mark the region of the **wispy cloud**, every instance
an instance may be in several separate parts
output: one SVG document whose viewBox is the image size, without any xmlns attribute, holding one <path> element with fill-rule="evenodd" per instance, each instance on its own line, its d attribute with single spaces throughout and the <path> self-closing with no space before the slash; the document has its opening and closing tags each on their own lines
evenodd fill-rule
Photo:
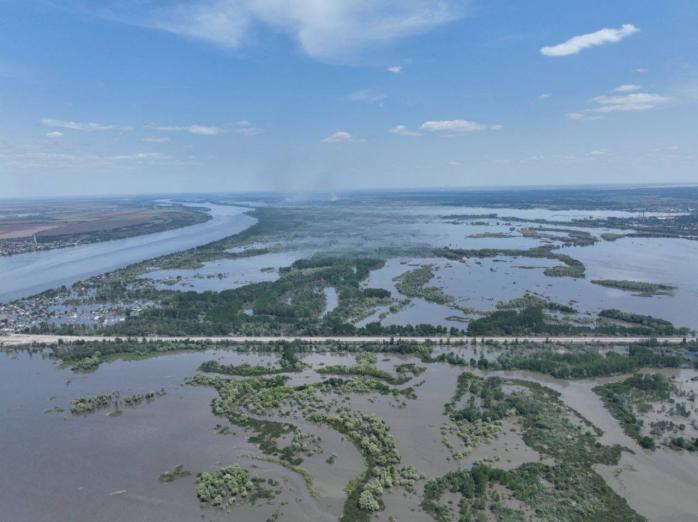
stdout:
<svg viewBox="0 0 698 522">
<path fill-rule="evenodd" d="M 219 134 L 223 131 L 222 127 L 196 124 L 180 126 L 182 125 L 167 125 L 149 124 L 145 126 L 148 129 L 166 132 L 187 132 L 194 135 L 207 136 L 214 136 Z"/>
<path fill-rule="evenodd" d="M 150 143 L 166 143 L 171 141 L 172 140 L 168 137 L 162 136 L 150 136 L 142 139 L 143 142 Z"/>
<path fill-rule="evenodd" d="M 642 88 L 640 85 L 634 84 L 622 84 L 615 88 L 614 91 L 615 92 L 625 93 L 638 91 Z"/>
<path fill-rule="evenodd" d="M 422 135 L 421 133 L 414 131 L 409 130 L 405 125 L 397 125 L 392 127 L 389 132 L 402 136 L 413 137 L 417 137 Z"/>
<path fill-rule="evenodd" d="M 591 47 L 603 45 L 611 43 L 617 43 L 634 34 L 638 33 L 640 29 L 631 24 L 625 24 L 620 28 L 616 29 L 612 28 L 605 28 L 595 32 L 575 36 L 564 42 L 556 45 L 543 47 L 540 51 L 544 56 L 556 57 L 567 56 L 577 54 L 583 50 Z"/>
<path fill-rule="evenodd" d="M 325 143 L 335 144 L 338 143 L 344 143 L 361 142 L 365 140 L 356 137 L 350 133 L 346 131 L 336 131 L 328 136 L 322 140 Z"/>
<path fill-rule="evenodd" d="M 622 95 L 604 95 L 593 98 L 592 101 L 599 106 L 591 110 L 598 113 L 625 112 L 634 112 L 650 110 L 670 102 L 671 98 L 662 95 L 651 93 L 633 93 Z"/>
<path fill-rule="evenodd" d="M 259 26 L 284 34 L 295 40 L 308 55 L 321 60 L 340 60 L 356 52 L 378 44 L 387 43 L 427 31 L 462 17 L 469 0 L 339 0 L 195 0 L 161 3 L 137 1 L 109 0 L 106 7 L 92 9 L 100 15 L 197 39 L 228 48 L 237 48 L 246 44 Z"/>
<path fill-rule="evenodd" d="M 388 66 L 386 70 L 394 74 L 400 74 L 403 70 L 403 66 L 395 65 L 393 66 Z"/>
<path fill-rule="evenodd" d="M 355 91 L 349 94 L 348 98 L 352 101 L 358 102 L 373 103 L 378 103 L 384 101 L 388 96 L 384 93 L 375 89 L 369 88 Z"/>
<path fill-rule="evenodd" d="M 55 139 L 60 138 L 64 136 L 64 133 L 63 133 L 59 131 L 51 131 L 45 134 L 49 138 Z"/>
<path fill-rule="evenodd" d="M 240 126 L 234 129 L 235 133 L 242 135 L 246 137 L 251 137 L 256 136 L 263 133 L 263 129 L 250 126 Z"/>
<path fill-rule="evenodd" d="M 670 97 L 654 93 L 619 91 L 615 89 L 618 94 L 604 95 L 592 98 L 589 102 L 594 105 L 592 108 L 585 109 L 566 114 L 568 118 L 574 120 L 590 120 L 599 119 L 606 114 L 618 112 L 639 112 L 651 110 L 668 104 L 673 100 Z"/>
<path fill-rule="evenodd" d="M 574 121 L 590 121 L 597 120 L 601 119 L 601 116 L 592 114 L 588 111 L 574 111 L 566 114 L 567 118 Z"/>
<path fill-rule="evenodd" d="M 539 101 L 540 100 L 546 100 L 552 97 L 552 94 L 550 93 L 543 93 L 538 96 Z"/>
<path fill-rule="evenodd" d="M 146 164 L 156 162 L 177 162 L 172 157 L 158 153 L 143 152 L 128 154 L 90 154 L 51 152 L 35 150 L 23 150 L 25 151 L 4 152 L 0 151 L 0 161 L 17 168 L 27 168 L 48 167 L 52 168 L 69 167 L 99 167 L 103 168 Z"/>
<path fill-rule="evenodd" d="M 451 134 L 456 133 L 471 132 L 487 130 L 498 130 L 502 128 L 502 126 L 497 124 L 494 125 L 465 120 L 440 120 L 436 121 L 426 121 L 421 125 L 421 129 L 428 132 L 451 133 Z"/>
<path fill-rule="evenodd" d="M 47 127 L 56 128 L 86 132 L 111 131 L 111 130 L 128 131 L 133 130 L 133 127 L 127 126 L 121 126 L 110 124 L 106 124 L 90 122 L 80 122 L 63 120 L 51 118 L 42 118 L 41 123 Z"/>
</svg>

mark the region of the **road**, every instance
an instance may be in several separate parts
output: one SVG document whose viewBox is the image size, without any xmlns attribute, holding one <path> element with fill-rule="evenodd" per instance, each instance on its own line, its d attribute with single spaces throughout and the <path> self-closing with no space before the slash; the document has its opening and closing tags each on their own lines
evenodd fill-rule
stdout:
<svg viewBox="0 0 698 522">
<path fill-rule="evenodd" d="M 501 343 L 524 342 L 545 344 L 551 341 L 568 344 L 629 344 L 650 340 L 646 337 L 515 337 L 484 337 L 470 338 L 437 336 L 433 337 L 365 336 L 328 337 L 320 336 L 261 336 L 257 337 L 243 336 L 183 337 L 148 336 L 137 339 L 156 341 L 195 341 L 217 343 L 225 342 L 230 343 L 258 342 L 265 343 L 299 340 L 305 342 L 323 343 L 331 341 L 349 343 L 404 341 L 441 343 L 462 341 L 467 342 L 488 342 Z M 118 337 L 94 336 L 73 336 L 42 334 L 11 334 L 4 336 L 0 336 L 0 346 L 9 347 L 35 344 L 50 345 L 62 342 L 68 343 L 78 341 L 114 341 Z M 697 337 L 658 337 L 658 341 L 670 344 L 679 344 L 685 341 L 695 342 Z"/>
</svg>

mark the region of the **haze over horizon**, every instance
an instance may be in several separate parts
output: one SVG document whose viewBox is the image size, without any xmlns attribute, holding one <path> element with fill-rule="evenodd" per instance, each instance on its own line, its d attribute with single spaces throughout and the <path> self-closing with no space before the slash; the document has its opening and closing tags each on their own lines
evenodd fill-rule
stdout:
<svg viewBox="0 0 698 522">
<path fill-rule="evenodd" d="M 107 0 L 98 5 L 84 0 L 0 0 L 4 23 L 0 35 L 0 197 L 196 192 L 327 192 L 358 189 L 461 188 L 508 186 L 697 183 L 698 115 L 697 3 L 685 0 L 659 4 L 648 0 L 615 2 L 543 0 L 532 5 L 485 0 L 345 0 L 336 2 L 264 0 L 198 0 L 187 2 Z"/>
</svg>

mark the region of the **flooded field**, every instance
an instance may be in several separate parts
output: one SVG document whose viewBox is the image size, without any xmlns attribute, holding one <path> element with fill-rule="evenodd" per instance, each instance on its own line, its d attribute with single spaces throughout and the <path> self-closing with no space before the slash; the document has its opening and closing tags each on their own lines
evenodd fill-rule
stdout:
<svg viewBox="0 0 698 522">
<path fill-rule="evenodd" d="M 204 292 L 205 291 L 219 291 L 237 288 L 249 284 L 279 280 L 278 269 L 290 266 L 294 261 L 310 255 L 306 252 L 287 251 L 233 259 L 216 261 L 205 264 L 202 268 L 185 270 L 160 270 L 148 273 L 145 277 L 156 281 L 156 288 L 163 289 Z"/>
<path fill-rule="evenodd" d="M 178 353 L 139 360 L 118 360 L 100 365 L 93 373 L 78 373 L 62 368 L 45 355 L 21 351 L 0 353 L 0 456 L 7 472 L 0 474 L 0 500 L 4 515 L 15 521 L 151 519 L 181 521 L 197 519 L 265 521 L 274 516 L 291 521 L 338 520 L 346 500 L 345 487 L 364 470 L 363 458 L 347 436 L 324 424 L 308 420 L 300 411 L 285 407 L 259 417 L 292 424 L 303 433 L 318 437 L 318 446 L 304 457 L 302 466 L 312 477 L 311 485 L 300 474 L 268 457 L 251 441 L 249 429 L 233 425 L 211 411 L 211 401 L 218 395 L 212 387 L 185 385 L 203 362 L 213 360 L 223 365 L 276 367 L 279 355 L 212 349 L 199 352 Z M 463 369 L 443 363 L 432 363 L 405 384 L 414 388 L 414 395 L 405 396 L 379 393 L 326 392 L 322 400 L 335 408 L 378 415 L 389 427 L 403 466 L 413 467 L 423 476 L 414 491 L 392 488 L 383 495 L 385 509 L 377 513 L 378 519 L 432 520 L 420 505 L 423 481 L 482 462 L 509 471 L 532 462 L 554 465 L 556 461 L 524 443 L 525 426 L 515 417 L 504 421 L 497 435 L 480 443 L 464 457 L 454 458 L 459 438 L 442 431 L 451 423 L 442 406 L 451 400 Z M 560 393 L 564 405 L 578 414 L 581 427 L 586 421 L 600 430 L 599 443 L 626 447 L 617 466 L 594 466 L 610 486 L 629 503 L 630 507 L 650 520 L 682 521 L 697 520 L 698 455 L 662 448 L 650 453 L 626 435 L 592 390 L 596 385 L 620 380 L 622 376 L 592 380 L 564 381 L 528 372 L 477 373 L 539 384 Z M 195 474 L 238 463 L 257 476 L 278 485 L 278 492 L 271 498 L 235 506 L 228 512 L 200 506 L 195 494 Z M 132 407 L 126 406 L 117 417 L 109 407 L 88 415 L 70 414 L 71 401 L 79 397 L 118 392 L 123 396 L 163 389 L 164 396 Z M 287 386 L 306 386 L 320 383 L 328 376 L 317 373 L 338 366 L 352 367 L 359 359 L 350 353 L 301 353 L 303 371 L 288 374 Z M 375 368 L 391 374 L 401 365 L 423 365 L 417 357 L 377 353 Z M 497 356 L 497 349 L 471 347 L 453 348 L 462 358 Z M 180 465 L 193 474 L 170 483 L 159 482 L 159 475 Z M 42 491 L 29 502 L 19 501 L 27 490 Z M 687 381 L 698 374 L 695 370 L 676 370 Z M 507 393 L 523 390 L 513 384 Z"/>
<path fill-rule="evenodd" d="M 129 316 L 136 316 L 173 292 L 220 292 L 279 282 L 284 287 L 283 276 L 299 264 L 325 257 L 350 261 L 364 255 L 380 260 L 360 283 L 361 289 L 385 289 L 391 295 L 347 304 L 347 290 L 330 281 L 308 285 L 309 293 L 293 296 L 286 290 L 278 297 L 283 306 L 303 307 L 301 315 L 314 314 L 318 321 L 342 320 L 362 329 L 375 322 L 386 328 L 422 325 L 466 331 L 470 322 L 526 295 L 576 311 L 563 320 L 579 326 L 592 324 L 601 311 L 612 309 L 664 319 L 679 327 L 698 328 L 698 317 L 692 310 L 698 296 L 698 282 L 692 277 L 698 242 L 685 239 L 632 236 L 634 229 L 603 226 L 633 219 L 669 220 L 681 213 L 643 213 L 613 210 L 558 210 L 426 205 L 342 205 L 263 206 L 250 217 L 242 207 L 208 204 L 214 218 L 205 224 L 163 234 L 37 253 L 36 258 L 4 257 L 0 278 L 7 300 L 149 258 L 229 236 L 223 242 L 173 255 L 162 268 L 158 262 L 132 273 L 89 281 L 94 290 L 65 292 L 57 298 L 28 299 L 0 307 L 0 321 L 8 332 L 43 325 L 88 329 L 116 327 Z M 432 277 L 407 294 L 395 282 L 407 273 L 429 265 Z M 113 311 L 99 300 L 116 285 L 129 289 Z M 618 285 L 662 285 L 663 292 L 638 292 Z M 252 298 L 243 309 L 248 318 L 259 314 Z M 237 240 L 235 234 L 258 222 L 259 226 Z M 321 308 L 315 301 L 316 297 L 325 303 Z"/>
</svg>

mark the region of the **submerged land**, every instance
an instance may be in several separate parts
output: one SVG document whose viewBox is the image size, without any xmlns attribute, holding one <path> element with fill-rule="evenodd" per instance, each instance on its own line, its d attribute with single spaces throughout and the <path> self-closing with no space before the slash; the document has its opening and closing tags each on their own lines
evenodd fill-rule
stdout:
<svg viewBox="0 0 698 522">
<path fill-rule="evenodd" d="M 12 520 L 94 519 L 241 520 L 440 520 L 698 520 L 698 405 L 695 260 L 698 253 L 698 189 L 667 188 L 408 193 L 363 193 L 293 202 L 278 196 L 183 196 L 171 202 L 179 209 L 216 216 L 230 206 L 240 208 L 246 218 L 232 234 L 215 228 L 200 243 L 135 260 L 132 254 L 112 269 L 81 278 L 82 269 L 66 275 L 65 284 L 37 293 L 19 286 L 0 305 L 0 404 L 3 417 L 2 456 L 19 475 L 0 474 L 0 500 Z M 50 492 L 30 505 L 19 504 L 22 484 L 37 483 Z M 37 253 L 47 268 L 87 245 Z M 42 478 L 21 463 L 42 458 Z"/>
</svg>

